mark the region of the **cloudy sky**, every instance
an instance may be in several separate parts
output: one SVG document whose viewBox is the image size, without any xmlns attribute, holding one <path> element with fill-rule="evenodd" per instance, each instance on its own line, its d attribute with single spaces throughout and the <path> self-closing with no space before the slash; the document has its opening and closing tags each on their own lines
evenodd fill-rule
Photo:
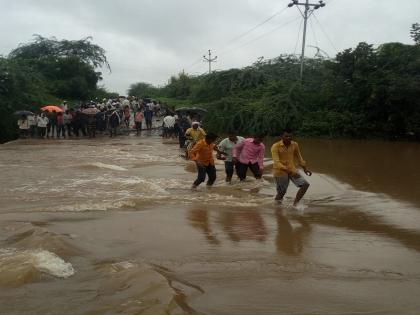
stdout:
<svg viewBox="0 0 420 315">
<path fill-rule="evenodd" d="M 284 53 L 300 53 L 301 27 L 302 18 L 296 7 L 286 9 L 289 0 L 80 0 L 0 0 L 0 32 L 1 36 L 0 55 L 6 55 L 21 43 L 31 41 L 33 33 L 47 37 L 54 36 L 58 39 L 80 39 L 91 35 L 95 43 L 105 48 L 113 73 L 105 73 L 103 83 L 109 90 L 125 94 L 130 84 L 141 81 L 163 86 L 170 76 L 183 70 L 192 74 L 201 74 L 208 70 L 208 65 L 201 58 L 210 49 L 218 58 L 212 68 L 216 70 L 249 65 L 260 57 L 272 58 Z M 307 45 L 319 47 L 329 55 L 334 56 L 337 51 L 352 47 L 362 41 L 377 45 L 387 42 L 412 43 L 409 33 L 411 23 L 420 22 L 420 0 L 325 0 L 326 6 L 316 11 L 309 24 Z M 307 55 L 314 56 L 316 49 L 307 46 Z"/>
</svg>

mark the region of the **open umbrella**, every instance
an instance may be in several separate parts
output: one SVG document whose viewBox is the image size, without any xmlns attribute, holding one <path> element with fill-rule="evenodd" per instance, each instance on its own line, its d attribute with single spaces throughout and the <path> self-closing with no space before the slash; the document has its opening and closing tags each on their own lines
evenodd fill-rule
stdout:
<svg viewBox="0 0 420 315">
<path fill-rule="evenodd" d="M 55 112 L 63 112 L 63 111 L 60 107 L 53 105 L 48 105 L 41 108 L 42 111 Z"/>
<path fill-rule="evenodd" d="M 32 116 L 36 115 L 32 112 L 27 110 L 19 110 L 15 112 L 14 111 L 14 115 L 22 116 L 23 115 L 28 116 Z"/>
</svg>

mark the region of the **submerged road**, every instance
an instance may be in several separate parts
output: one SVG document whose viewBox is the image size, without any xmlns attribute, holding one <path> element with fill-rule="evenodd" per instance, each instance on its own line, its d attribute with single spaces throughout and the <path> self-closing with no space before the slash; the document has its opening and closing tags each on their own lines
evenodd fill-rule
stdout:
<svg viewBox="0 0 420 315">
<path fill-rule="evenodd" d="M 280 206 L 273 203 L 274 189 L 268 168 L 263 183 L 250 179 L 244 183 L 225 184 L 222 164 L 218 165 L 218 178 L 212 190 L 201 186 L 196 193 L 189 189 L 195 177 L 192 166 L 178 156 L 182 153 L 174 140 L 162 140 L 158 135 L 145 133 L 138 138 L 134 135 L 90 140 L 20 140 L 0 146 L 0 314 L 251 314 L 418 314 L 420 285 L 420 203 L 416 192 L 394 189 L 387 183 L 388 177 L 394 185 L 416 183 L 418 176 L 408 174 L 402 183 L 390 170 L 386 179 L 361 162 L 359 153 L 352 156 L 342 142 L 330 141 L 326 148 L 321 141 L 304 140 L 301 146 L 302 152 L 315 171 L 310 179 L 311 185 L 302 207 L 297 210 L 290 207 L 296 190 L 291 186 L 284 204 Z M 400 145 L 400 152 L 418 152 L 418 146 Z M 365 150 L 371 162 L 376 157 Z M 416 156 L 406 153 L 407 162 Z M 395 156 L 382 159 L 391 163 Z M 355 147 L 364 145 L 349 142 Z M 418 189 L 409 184 L 407 189 Z"/>
</svg>

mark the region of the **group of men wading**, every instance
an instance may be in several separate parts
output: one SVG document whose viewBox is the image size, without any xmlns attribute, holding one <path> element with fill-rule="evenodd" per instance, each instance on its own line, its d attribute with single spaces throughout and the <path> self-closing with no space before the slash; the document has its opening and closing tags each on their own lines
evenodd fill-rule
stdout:
<svg viewBox="0 0 420 315">
<path fill-rule="evenodd" d="M 206 134 L 203 129 L 199 127 L 198 123 L 188 130 L 186 134 L 193 144 L 188 150 L 187 157 L 196 162 L 198 175 L 192 186 L 193 191 L 205 180 L 207 174 L 207 186 L 212 186 L 216 179 L 216 169 L 213 155 L 213 151 L 217 151 L 217 158 L 223 160 L 225 164 L 226 182 L 231 182 L 235 170 L 240 182 L 246 179 L 248 168 L 256 179 L 261 179 L 263 174 L 265 145 L 263 144 L 264 136 L 260 135 L 249 138 L 244 138 L 237 135 L 236 132 L 230 132 L 227 138 L 223 139 L 217 146 L 215 143 L 218 136 L 213 133 Z M 297 167 L 301 167 L 306 175 L 311 176 L 312 172 L 308 169 L 304 160 L 301 155 L 298 143 L 292 140 L 292 134 L 290 130 L 285 130 L 282 135 L 281 140 L 273 144 L 271 148 L 271 153 L 273 161 L 273 173 L 277 192 L 275 200 L 281 202 L 287 191 L 290 181 L 299 188 L 294 201 L 294 206 L 301 200 L 309 187 L 309 184 L 299 171 Z"/>
</svg>

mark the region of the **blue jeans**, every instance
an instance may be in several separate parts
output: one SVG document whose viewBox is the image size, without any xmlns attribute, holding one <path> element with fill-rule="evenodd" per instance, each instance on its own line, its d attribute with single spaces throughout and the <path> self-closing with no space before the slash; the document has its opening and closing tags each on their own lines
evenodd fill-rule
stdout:
<svg viewBox="0 0 420 315">
<path fill-rule="evenodd" d="M 225 167 L 226 177 L 230 179 L 232 178 L 234 171 L 234 165 L 232 161 L 225 161 L 224 164 L 225 162 Z"/>
</svg>

